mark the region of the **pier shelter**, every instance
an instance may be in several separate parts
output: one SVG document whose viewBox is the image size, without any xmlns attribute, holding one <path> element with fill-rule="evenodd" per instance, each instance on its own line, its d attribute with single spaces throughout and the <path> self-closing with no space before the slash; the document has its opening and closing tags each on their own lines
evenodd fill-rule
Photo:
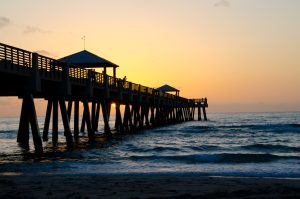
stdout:
<svg viewBox="0 0 300 199">
<path fill-rule="evenodd" d="M 181 91 L 173 87 L 166 84 L 156 89 L 158 90 L 158 91 L 166 93 L 167 92 L 174 93 L 175 91 L 175 95 L 178 96 L 179 96 L 179 92 Z"/>
<path fill-rule="evenodd" d="M 119 67 L 119 66 L 105 59 L 86 50 L 84 50 L 79 52 L 78 52 L 59 59 L 59 61 L 78 66 L 88 69 L 103 68 L 103 74 L 106 75 L 107 73 L 107 68 L 113 68 L 113 77 L 116 78 L 116 68 Z"/>
</svg>

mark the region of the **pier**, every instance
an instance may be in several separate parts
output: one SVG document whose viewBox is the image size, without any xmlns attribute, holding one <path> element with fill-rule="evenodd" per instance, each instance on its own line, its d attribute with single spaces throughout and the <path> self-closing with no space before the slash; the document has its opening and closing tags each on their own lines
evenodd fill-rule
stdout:
<svg viewBox="0 0 300 199">
<path fill-rule="evenodd" d="M 117 65 L 103 65 L 104 70 L 102 74 L 92 69 L 87 69 L 79 64 L 71 64 L 65 61 L 54 59 L 8 45 L 0 43 L 0 97 L 15 96 L 22 99 L 22 103 L 17 141 L 25 148 L 29 148 L 29 134 L 31 129 L 32 137 L 36 154 L 43 154 L 43 141 L 47 141 L 50 127 L 50 122 L 52 118 L 52 141 L 55 145 L 58 141 L 58 115 L 61 114 L 67 146 L 71 149 L 74 141 L 78 141 L 80 132 L 87 131 L 89 141 L 93 142 L 98 128 L 100 113 L 103 117 L 104 127 L 104 133 L 107 138 L 111 138 L 113 134 L 112 129 L 121 134 L 129 133 L 140 129 L 156 127 L 188 121 L 195 120 L 195 111 L 197 110 L 198 120 L 202 119 L 202 111 L 204 120 L 207 120 L 206 111 L 208 104 L 206 98 L 196 99 L 187 99 L 179 96 L 179 92 L 177 89 L 175 94 L 171 94 L 166 90 L 156 89 L 127 81 L 116 77 L 116 71 Z M 43 130 L 41 137 L 34 101 L 37 98 L 46 99 L 47 105 Z M 115 111 L 115 124 L 113 128 L 109 124 L 109 119 L 112 111 Z M 106 75 L 106 67 L 113 67 L 113 76 Z M 115 110 L 111 110 L 111 103 L 115 104 Z M 71 124 L 70 119 L 73 113 L 74 123 Z M 80 114 L 80 107 L 83 107 L 82 114 Z M 121 106 L 124 106 L 124 111 L 121 111 Z"/>
</svg>

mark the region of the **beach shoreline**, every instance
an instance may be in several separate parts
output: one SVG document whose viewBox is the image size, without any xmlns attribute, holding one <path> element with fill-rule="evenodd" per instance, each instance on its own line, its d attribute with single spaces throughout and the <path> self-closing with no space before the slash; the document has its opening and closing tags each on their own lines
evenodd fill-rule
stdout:
<svg viewBox="0 0 300 199">
<path fill-rule="evenodd" d="M 281 179 L 277 178 L 243 177 L 213 177 L 191 176 L 131 176 L 127 175 L 123 176 L 119 175 L 108 176 L 92 175 L 20 175 L 16 176 L 0 176 L 0 188 L 1 186 L 0 198 L 93 198 L 213 198 L 300 198 L 300 179 Z"/>
</svg>

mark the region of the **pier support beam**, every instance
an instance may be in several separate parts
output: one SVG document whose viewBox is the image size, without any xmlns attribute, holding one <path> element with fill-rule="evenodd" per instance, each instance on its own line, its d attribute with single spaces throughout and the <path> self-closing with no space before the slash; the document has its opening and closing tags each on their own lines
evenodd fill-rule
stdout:
<svg viewBox="0 0 300 199">
<path fill-rule="evenodd" d="M 195 121 L 196 116 L 195 118 L 196 108 L 195 106 L 194 109 L 194 117 L 193 115 Z"/>
<path fill-rule="evenodd" d="M 141 123 L 141 127 L 145 126 L 144 125 L 144 123 L 146 127 L 149 127 L 149 121 L 148 117 L 149 111 L 149 107 L 146 105 L 141 105 L 141 121 L 140 119 Z"/>
<path fill-rule="evenodd" d="M 201 108 L 202 107 L 198 106 L 198 121 L 201 121 L 202 120 L 201 115 Z"/>
<path fill-rule="evenodd" d="M 127 114 L 128 110 L 128 104 L 126 104 L 125 107 L 124 112 L 123 123 L 124 131 L 125 129 L 128 134 L 129 131 L 129 127 L 128 116 L 128 112 Z"/>
<path fill-rule="evenodd" d="M 78 140 L 79 136 L 79 100 L 75 100 L 74 107 L 74 139 L 77 140 Z"/>
<path fill-rule="evenodd" d="M 81 126 L 80 131 L 80 132 L 84 133 L 85 131 L 85 120 L 87 119 L 84 118 L 86 114 L 85 111 L 85 107 L 83 111 Z"/>
<path fill-rule="evenodd" d="M 53 113 L 52 128 L 52 139 L 53 145 L 56 145 L 58 142 L 58 101 L 56 97 L 54 100 L 53 98 Z"/>
<path fill-rule="evenodd" d="M 86 124 L 88 132 L 89 141 L 94 141 L 95 133 L 92 128 L 90 114 L 89 108 L 88 101 L 86 98 L 85 100 L 83 100 L 84 109 L 83 114 L 83 123 L 87 123 Z"/>
<path fill-rule="evenodd" d="M 141 128 L 142 127 L 140 113 L 140 105 L 138 104 L 134 104 L 133 106 L 132 104 L 132 109 L 131 113 L 133 114 L 133 120 L 134 118 L 133 125 L 135 129 L 137 128 Z"/>
<path fill-rule="evenodd" d="M 180 122 L 181 121 L 180 118 L 181 120 L 180 115 L 180 108 L 176 108 L 176 118 L 177 122 Z"/>
<path fill-rule="evenodd" d="M 176 123 L 177 122 L 176 117 L 176 110 L 173 106 L 172 109 L 172 123 Z"/>
<path fill-rule="evenodd" d="M 123 134 L 124 132 L 124 128 L 123 126 L 121 113 L 120 108 L 120 103 L 118 102 L 115 103 L 116 112 L 116 116 L 115 127 L 117 131 Z"/>
<path fill-rule="evenodd" d="M 95 122 L 94 126 L 95 124 L 95 131 L 98 131 L 98 127 L 100 114 L 100 108 L 101 104 L 102 103 L 98 102 L 96 104 L 96 111 Z"/>
<path fill-rule="evenodd" d="M 202 107 L 203 110 L 204 120 L 207 121 L 206 111 L 205 107 Z"/>
<path fill-rule="evenodd" d="M 102 110 L 104 122 L 105 129 L 105 133 L 108 138 L 111 138 L 112 136 L 109 124 L 108 106 L 107 102 L 104 100 L 103 99 L 101 103 L 102 107 Z M 110 111 L 110 108 L 109 109 Z"/>
<path fill-rule="evenodd" d="M 21 146 L 23 148 L 27 150 L 29 150 L 29 117 L 28 108 L 26 102 L 27 101 L 23 99 L 22 102 L 21 114 L 20 119 L 18 132 L 17 141 Z"/>
<path fill-rule="evenodd" d="M 95 133 L 96 131 L 96 103 L 93 99 L 92 103 L 91 118 L 92 128 Z"/>
<path fill-rule="evenodd" d="M 111 108 L 111 104 L 107 99 L 106 101 L 107 108 L 108 122 L 110 118 Z"/>
<path fill-rule="evenodd" d="M 69 118 L 68 113 L 66 107 L 64 98 L 60 97 L 62 98 L 59 98 L 59 101 L 61 113 L 62 118 L 64 127 L 64 132 L 66 139 L 67 143 L 67 147 L 70 149 L 73 148 L 73 140 L 70 127 L 69 122 Z"/>
<path fill-rule="evenodd" d="M 32 95 L 29 95 L 25 96 L 24 99 L 22 99 L 27 101 L 26 104 L 28 104 L 29 121 L 31 125 L 31 128 L 33 140 L 35 148 L 35 153 L 40 154 L 43 152 L 42 141 L 41 137 L 40 136 L 38 122 L 35 107 L 33 97 Z"/>
<path fill-rule="evenodd" d="M 127 103 L 125 106 L 124 116 L 123 125 L 126 130 L 126 132 L 130 132 L 133 131 L 132 117 L 130 107 L 131 106 Z"/>
<path fill-rule="evenodd" d="M 192 121 L 193 119 L 193 107 L 189 107 L 189 120 Z"/>
<path fill-rule="evenodd" d="M 155 109 L 155 115 L 154 122 L 155 120 L 155 125 L 158 126 L 160 125 L 160 117 L 161 111 L 160 113 L 160 108 L 158 105 Z"/>
<path fill-rule="evenodd" d="M 35 149 L 35 153 L 38 155 L 41 155 L 43 151 L 42 140 L 40 136 L 38 123 L 36 113 L 33 97 L 31 94 L 28 94 L 23 96 L 21 115 L 19 129 L 18 137 L 17 141 L 24 145 L 29 149 L 29 142 L 28 144 L 29 138 L 29 123 L 31 127 L 33 141 Z"/>
<path fill-rule="evenodd" d="M 71 99 L 69 102 L 68 100 L 68 105 L 67 110 L 68 118 L 69 122 L 70 122 L 72 110 L 73 101 Z"/>
<path fill-rule="evenodd" d="M 155 110 L 154 106 L 151 106 L 150 111 L 150 122 L 152 126 L 155 126 L 155 120 L 154 111 L 155 111 L 154 108 Z"/>
<path fill-rule="evenodd" d="M 184 111 L 183 113 L 184 108 L 182 107 L 179 109 L 180 113 L 180 122 L 184 122 L 184 113 L 183 115 Z"/>
<path fill-rule="evenodd" d="M 43 141 L 48 141 L 48 136 L 50 121 L 51 117 L 52 103 L 53 105 L 52 99 L 48 99 L 48 102 L 47 107 L 45 120 L 43 134 Z"/>
</svg>

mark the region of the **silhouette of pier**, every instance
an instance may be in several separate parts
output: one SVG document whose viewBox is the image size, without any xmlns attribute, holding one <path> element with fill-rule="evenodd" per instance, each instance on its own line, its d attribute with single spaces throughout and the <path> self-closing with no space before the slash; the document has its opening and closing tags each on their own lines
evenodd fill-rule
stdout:
<svg viewBox="0 0 300 199">
<path fill-rule="evenodd" d="M 115 103 L 115 122 L 114 129 L 121 134 L 132 132 L 136 130 L 178 123 L 195 119 L 195 110 L 198 109 L 198 120 L 201 120 L 201 109 L 203 113 L 204 120 L 207 120 L 206 113 L 206 109 L 208 106 L 206 98 L 198 99 L 187 99 L 179 96 L 179 92 L 176 88 L 176 95 L 167 92 L 172 90 L 155 89 L 121 79 L 116 77 L 116 69 L 118 66 L 104 59 L 102 67 L 104 68 L 103 73 L 99 73 L 94 70 L 80 66 L 80 60 L 76 65 L 68 63 L 68 59 L 57 60 L 8 45 L 0 43 L 0 96 L 4 97 L 9 96 L 16 96 L 22 99 L 22 103 L 17 141 L 25 148 L 29 148 L 29 134 L 31 128 L 31 131 L 36 154 L 41 154 L 43 150 L 42 140 L 47 141 L 48 137 L 50 121 L 52 118 L 52 141 L 55 145 L 58 141 L 58 116 L 60 112 L 64 128 L 64 133 L 68 147 L 72 149 L 74 140 L 78 142 L 79 136 L 79 132 L 87 130 L 89 141 L 94 141 L 95 134 L 98 130 L 99 118 L 102 112 L 104 127 L 104 133 L 107 138 L 111 138 L 113 134 L 109 121 L 111 111 L 111 104 Z M 42 137 L 40 133 L 34 101 L 35 98 L 41 98 L 47 100 L 47 106 L 44 127 Z M 114 72 L 112 77 L 106 74 L 106 67 L 113 67 Z M 80 102 L 83 105 L 82 118 L 80 118 Z M 74 123 L 72 126 L 70 120 L 73 111 Z M 125 106 L 123 115 L 120 107 L 121 105 Z"/>
</svg>

